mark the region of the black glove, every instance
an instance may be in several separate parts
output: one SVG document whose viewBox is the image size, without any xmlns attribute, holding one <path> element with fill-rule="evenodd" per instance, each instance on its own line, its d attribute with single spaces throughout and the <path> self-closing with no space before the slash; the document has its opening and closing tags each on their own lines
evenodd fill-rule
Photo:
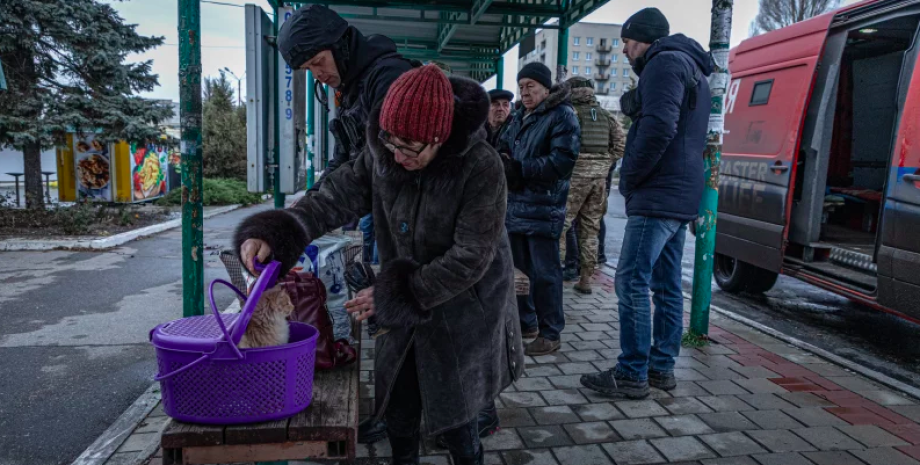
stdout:
<svg viewBox="0 0 920 465">
<path fill-rule="evenodd" d="M 638 92 L 638 88 L 634 88 L 622 94 L 620 100 L 621 110 L 623 114 L 635 121 L 641 115 L 641 109 L 642 105 L 640 96 Z"/>
<path fill-rule="evenodd" d="M 356 294 L 360 291 L 374 285 L 376 278 L 372 268 L 369 264 L 361 262 L 353 262 L 346 267 L 344 277 L 347 286 L 352 293 Z"/>
<path fill-rule="evenodd" d="M 509 191 L 522 191 L 524 188 L 526 183 L 524 178 L 522 165 L 520 161 L 514 160 L 502 155 L 503 165 Z"/>
</svg>

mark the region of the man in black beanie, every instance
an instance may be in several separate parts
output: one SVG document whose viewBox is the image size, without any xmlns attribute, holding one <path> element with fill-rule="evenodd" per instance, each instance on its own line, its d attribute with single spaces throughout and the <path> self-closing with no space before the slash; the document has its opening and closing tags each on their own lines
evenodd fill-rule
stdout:
<svg viewBox="0 0 920 465">
<path fill-rule="evenodd" d="M 391 84 L 405 72 L 421 64 L 408 60 L 400 55 L 393 40 L 381 35 L 366 36 L 328 7 L 314 4 L 298 9 L 283 24 L 278 33 L 278 49 L 288 66 L 293 69 L 302 69 L 310 71 L 316 79 L 316 87 L 324 83 L 335 90 L 337 103 L 336 118 L 330 123 L 330 132 L 335 139 L 335 150 L 319 182 L 314 188 L 318 190 L 321 183 L 328 175 L 340 166 L 354 160 L 366 147 L 365 129 L 369 115 L 374 108 L 382 102 Z"/>
<path fill-rule="evenodd" d="M 649 385 L 667 391 L 676 387 L 674 365 L 680 349 L 683 319 L 683 299 L 681 287 L 681 264 L 687 223 L 696 219 L 704 185 L 703 154 L 706 143 L 710 110 L 710 91 L 706 78 L 713 69 L 711 57 L 697 42 L 681 34 L 669 36 L 669 25 L 663 14 L 655 8 L 645 8 L 629 18 L 622 27 L 624 52 L 640 80 L 637 87 L 621 97 L 621 110 L 634 121 L 628 133 L 618 188 L 625 199 L 628 219 L 615 278 L 619 314 L 621 354 L 614 369 L 581 377 L 581 383 L 588 388 L 612 396 L 639 399 L 649 396 Z M 655 312 L 653 326 L 649 298 L 649 289 L 654 291 Z"/>
<path fill-rule="evenodd" d="M 551 71 L 541 63 L 528 63 L 518 73 L 519 95 L 523 107 L 515 113 L 499 144 L 508 181 L 508 196 L 506 224 L 511 243 L 514 265 L 530 278 L 530 295 L 517 297 L 523 336 L 535 340 L 526 345 L 525 354 L 529 356 L 545 355 L 559 350 L 561 333 L 565 325 L 562 297 L 563 287 L 559 242 L 564 224 L 569 182 L 580 148 L 580 126 L 570 100 L 570 86 L 565 81 L 553 87 Z"/>
</svg>

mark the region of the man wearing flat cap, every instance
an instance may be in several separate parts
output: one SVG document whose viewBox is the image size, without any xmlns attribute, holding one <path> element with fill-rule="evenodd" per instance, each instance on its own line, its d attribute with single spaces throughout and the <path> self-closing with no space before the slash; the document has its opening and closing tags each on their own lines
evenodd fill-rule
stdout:
<svg viewBox="0 0 920 465">
<path fill-rule="evenodd" d="M 488 92 L 490 100 L 490 109 L 486 129 L 488 142 L 497 149 L 502 136 L 509 124 L 514 94 L 508 90 L 498 89 L 494 89 Z"/>
</svg>

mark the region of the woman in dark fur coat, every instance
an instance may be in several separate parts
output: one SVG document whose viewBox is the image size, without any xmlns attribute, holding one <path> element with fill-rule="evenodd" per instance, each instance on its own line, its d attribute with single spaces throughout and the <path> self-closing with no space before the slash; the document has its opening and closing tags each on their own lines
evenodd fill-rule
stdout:
<svg viewBox="0 0 920 465">
<path fill-rule="evenodd" d="M 291 268 L 308 243 L 355 218 L 374 213 L 381 268 L 376 284 L 346 305 L 361 320 L 375 314 L 379 325 L 389 330 L 377 338 L 375 364 L 376 411 L 386 419 L 395 464 L 418 464 L 421 418 L 427 435 L 443 434 L 456 464 L 482 464 L 483 454 L 477 427 L 477 412 L 491 404 L 500 392 L 520 376 L 523 368 L 523 354 L 513 282 L 512 256 L 505 228 L 506 182 L 500 155 L 487 143 L 483 126 L 489 110 L 489 97 L 477 82 L 457 77 L 447 78 L 438 67 L 431 65 L 407 72 L 393 83 L 382 105 L 370 117 L 367 132 L 368 148 L 353 164 L 343 165 L 327 178 L 319 191 L 308 193 L 289 209 L 261 212 L 246 219 L 236 231 L 235 245 L 247 267 L 255 259 L 280 261 L 284 272 Z"/>
</svg>

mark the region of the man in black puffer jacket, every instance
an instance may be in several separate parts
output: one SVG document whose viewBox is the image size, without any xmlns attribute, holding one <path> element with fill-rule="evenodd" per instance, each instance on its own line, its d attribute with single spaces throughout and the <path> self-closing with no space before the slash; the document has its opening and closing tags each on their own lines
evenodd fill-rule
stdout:
<svg viewBox="0 0 920 465">
<path fill-rule="evenodd" d="M 628 19 L 622 29 L 624 51 L 640 80 L 637 89 L 624 94 L 621 103 L 623 111 L 635 121 L 629 130 L 620 175 L 620 192 L 625 197 L 628 219 L 615 279 L 619 309 L 621 354 L 614 369 L 581 377 L 582 385 L 608 395 L 641 398 L 648 396 L 650 385 L 665 391 L 676 387 L 674 372 L 675 358 L 679 353 L 682 333 L 683 299 L 681 288 L 681 261 L 688 222 L 696 219 L 704 185 L 703 154 L 706 143 L 710 110 L 710 90 L 705 77 L 712 73 L 712 58 L 698 43 L 680 34 L 669 36 L 669 23 L 658 9 L 645 8 Z M 654 343 L 649 298 L 650 286 L 654 293 Z"/>
<path fill-rule="evenodd" d="M 288 65 L 294 69 L 303 69 L 311 71 L 318 82 L 335 89 L 338 100 L 337 117 L 330 123 L 330 131 L 335 138 L 335 151 L 319 182 L 313 189 L 318 189 L 323 180 L 338 167 L 355 159 L 366 146 L 365 131 L 369 113 L 382 102 L 390 86 L 398 77 L 418 64 L 404 58 L 398 53 L 395 43 L 387 37 L 378 35 L 366 37 L 337 14 L 325 6 L 315 4 L 297 10 L 282 26 L 278 34 L 278 48 Z"/>
<path fill-rule="evenodd" d="M 526 348 L 525 355 L 536 356 L 552 353 L 560 348 L 560 334 L 565 325 L 562 303 L 562 274 L 559 252 L 559 241 L 565 221 L 565 210 L 569 189 L 569 182 L 580 148 L 580 127 L 574 110 L 570 102 L 570 87 L 564 82 L 553 87 L 549 68 L 540 63 L 531 63 L 524 66 L 518 75 L 520 95 L 523 108 L 516 112 L 500 143 L 499 151 L 503 156 L 509 188 L 506 225 L 510 236 L 515 266 L 530 278 L 530 296 L 518 296 L 522 333 L 527 337 L 537 337 Z"/>
</svg>

